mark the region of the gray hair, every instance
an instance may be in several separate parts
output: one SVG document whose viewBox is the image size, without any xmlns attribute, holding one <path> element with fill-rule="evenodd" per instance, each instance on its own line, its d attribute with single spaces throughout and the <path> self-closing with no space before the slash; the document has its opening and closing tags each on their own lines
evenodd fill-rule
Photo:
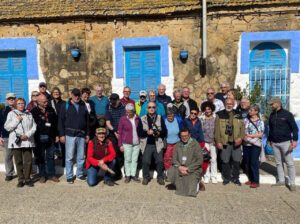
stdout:
<svg viewBox="0 0 300 224">
<path fill-rule="evenodd" d="M 260 113 L 260 106 L 257 104 L 252 104 L 249 109 L 253 109 L 259 113 Z"/>
<path fill-rule="evenodd" d="M 125 110 L 135 111 L 135 108 L 133 104 L 132 103 L 128 103 L 125 107 Z"/>
</svg>

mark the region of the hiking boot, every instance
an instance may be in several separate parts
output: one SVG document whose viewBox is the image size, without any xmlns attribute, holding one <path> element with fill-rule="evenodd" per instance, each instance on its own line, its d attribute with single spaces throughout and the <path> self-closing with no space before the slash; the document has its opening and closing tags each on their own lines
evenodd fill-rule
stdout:
<svg viewBox="0 0 300 224">
<path fill-rule="evenodd" d="M 47 179 L 57 183 L 58 181 L 59 183 L 59 179 L 55 176 L 53 176 Z"/>
<path fill-rule="evenodd" d="M 110 180 L 106 180 L 105 179 L 104 184 L 110 186 L 114 186 L 114 182 Z"/>
<path fill-rule="evenodd" d="M 6 176 L 5 179 L 5 181 L 9 181 L 13 180 L 14 177 L 12 176 Z"/>
<path fill-rule="evenodd" d="M 44 177 L 40 177 L 40 178 L 39 182 L 42 183 L 46 183 L 46 178 Z"/>
<path fill-rule="evenodd" d="M 224 186 L 230 183 L 230 181 L 225 179 L 224 181 L 223 179 L 223 184 Z"/>
<path fill-rule="evenodd" d="M 68 180 L 67 178 L 67 183 L 69 184 L 73 184 L 74 182 L 73 178 L 69 178 Z"/>
<path fill-rule="evenodd" d="M 149 181 L 149 179 L 145 178 L 144 178 L 142 182 L 142 185 L 148 185 Z"/>
<path fill-rule="evenodd" d="M 125 179 L 126 180 L 123 182 L 128 183 L 130 182 L 130 177 L 126 176 Z"/>
<path fill-rule="evenodd" d="M 293 184 L 289 186 L 290 191 L 292 192 L 296 191 L 296 186 L 297 185 Z"/>
<path fill-rule="evenodd" d="M 250 188 L 255 188 L 259 187 L 259 184 L 253 183 L 251 183 L 250 186 Z"/>
<path fill-rule="evenodd" d="M 140 183 L 141 182 L 139 178 L 134 176 L 135 177 L 131 177 L 131 180 L 137 183 Z"/>
<path fill-rule="evenodd" d="M 24 182 L 18 182 L 17 187 L 20 188 L 24 187 Z"/>
<path fill-rule="evenodd" d="M 203 182 L 201 181 L 200 180 L 199 187 L 199 191 L 205 191 L 205 186 Z"/>
<path fill-rule="evenodd" d="M 161 185 L 165 185 L 164 179 L 162 178 L 158 178 L 157 181 L 158 184 Z"/>
<path fill-rule="evenodd" d="M 33 187 L 34 185 L 33 181 L 29 180 L 30 181 L 26 181 L 25 184 L 25 185 L 29 187 Z"/>
<path fill-rule="evenodd" d="M 285 183 L 283 182 L 277 182 L 277 183 L 270 186 L 275 187 L 285 186 Z"/>
<path fill-rule="evenodd" d="M 239 180 L 239 179 L 231 181 L 235 184 L 235 185 L 240 186 L 242 185 L 240 181 Z"/>
</svg>

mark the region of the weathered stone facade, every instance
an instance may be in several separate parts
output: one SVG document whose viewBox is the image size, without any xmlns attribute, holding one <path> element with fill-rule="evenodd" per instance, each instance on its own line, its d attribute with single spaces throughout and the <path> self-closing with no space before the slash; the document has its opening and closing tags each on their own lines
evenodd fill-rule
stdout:
<svg viewBox="0 0 300 224">
<path fill-rule="evenodd" d="M 218 90 L 219 84 L 226 80 L 233 84 L 237 70 L 237 63 L 238 43 L 242 32 L 281 30 L 291 30 L 300 29 L 299 17 L 294 13 L 295 6 L 286 7 L 280 6 L 275 7 L 271 5 L 259 9 L 260 14 L 255 10 L 247 8 L 240 11 L 236 9 L 231 10 L 213 10 L 208 12 L 208 47 L 207 70 L 206 75 L 200 74 L 199 64 L 201 47 L 201 28 L 200 12 L 191 11 L 190 15 L 167 17 L 156 16 L 145 19 L 139 18 L 84 19 L 67 20 L 38 21 L 22 23 L 9 23 L 0 25 L 0 38 L 27 37 L 36 37 L 39 41 L 39 65 L 50 89 L 57 85 L 62 91 L 66 99 L 68 92 L 75 86 L 86 86 L 91 87 L 98 82 L 103 84 L 108 95 L 111 91 L 111 81 L 113 73 L 113 42 L 114 38 L 134 37 L 167 36 L 172 53 L 173 69 L 175 84 L 175 88 L 186 86 L 190 87 L 193 97 L 199 102 L 205 97 L 204 93 L 209 86 L 213 86 Z M 76 61 L 70 55 L 71 47 L 79 47 L 81 54 L 80 60 Z M 179 58 L 179 52 L 182 48 L 189 52 L 189 58 L 185 64 Z M 274 13 L 280 11 L 285 13 Z"/>
</svg>

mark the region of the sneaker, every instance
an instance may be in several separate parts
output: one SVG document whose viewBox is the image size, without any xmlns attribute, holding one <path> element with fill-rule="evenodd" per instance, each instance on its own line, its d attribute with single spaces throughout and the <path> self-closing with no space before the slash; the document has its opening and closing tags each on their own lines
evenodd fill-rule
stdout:
<svg viewBox="0 0 300 224">
<path fill-rule="evenodd" d="M 148 185 L 149 181 L 147 178 L 144 178 L 142 182 L 142 185 Z"/>
<path fill-rule="evenodd" d="M 84 176 L 78 176 L 80 177 L 76 177 L 76 180 L 82 181 L 86 181 L 86 177 Z"/>
<path fill-rule="evenodd" d="M 20 188 L 24 187 L 24 182 L 18 182 L 17 187 Z"/>
<path fill-rule="evenodd" d="M 289 186 L 290 191 L 293 191 L 291 192 L 296 191 L 296 186 L 297 185 L 293 184 Z"/>
<path fill-rule="evenodd" d="M 163 179 L 164 178 L 158 178 L 157 181 L 158 184 L 161 185 L 165 185 L 165 183 Z"/>
<path fill-rule="evenodd" d="M 68 180 L 67 178 L 67 183 L 69 184 L 73 184 L 74 182 L 73 178 L 69 178 Z"/>
<path fill-rule="evenodd" d="M 208 184 L 210 181 L 210 179 L 206 177 L 204 177 L 204 180 L 203 180 L 205 184 Z"/>
<path fill-rule="evenodd" d="M 110 186 L 114 186 L 114 182 L 110 180 L 106 180 L 105 179 L 104 184 Z"/>
<path fill-rule="evenodd" d="M 13 180 L 14 177 L 12 176 L 6 176 L 5 179 L 5 181 L 9 181 Z"/>
<path fill-rule="evenodd" d="M 26 181 L 25 184 L 25 185 L 29 187 L 33 187 L 34 185 L 33 181 L 29 180 L 30 181 Z"/>
<path fill-rule="evenodd" d="M 39 182 L 42 183 L 46 183 L 46 178 L 44 177 L 40 177 L 40 178 Z"/>
<path fill-rule="evenodd" d="M 223 179 L 223 184 L 224 186 L 230 183 L 230 181 L 225 179 L 224 181 Z"/>
<path fill-rule="evenodd" d="M 131 180 L 137 183 L 140 183 L 141 182 L 139 178 L 134 176 L 135 177 L 131 177 Z"/>
<path fill-rule="evenodd" d="M 59 183 L 59 179 L 55 176 L 53 176 L 47 179 L 57 183 L 58 181 Z"/>
<path fill-rule="evenodd" d="M 217 184 L 218 183 L 217 178 L 212 178 L 212 182 L 213 184 Z"/>
<path fill-rule="evenodd" d="M 130 177 L 126 176 L 125 179 L 126 180 L 123 182 L 128 183 L 130 182 Z"/>
<path fill-rule="evenodd" d="M 204 181 L 200 181 L 199 186 L 199 191 L 205 191 L 205 186 L 203 182 Z"/>
<path fill-rule="evenodd" d="M 235 185 L 240 186 L 242 185 L 240 181 L 239 180 L 239 179 L 231 181 L 235 184 Z"/>
<path fill-rule="evenodd" d="M 249 185 L 249 187 L 252 183 L 252 182 L 248 180 L 248 181 L 245 182 L 245 185 Z"/>
<path fill-rule="evenodd" d="M 255 188 L 259 187 L 259 184 L 253 183 L 251 183 L 250 186 L 250 188 Z"/>
<path fill-rule="evenodd" d="M 270 186 L 275 187 L 276 187 L 279 186 L 277 187 L 284 186 L 285 186 L 285 183 L 283 182 L 277 182 L 277 183 Z"/>
</svg>

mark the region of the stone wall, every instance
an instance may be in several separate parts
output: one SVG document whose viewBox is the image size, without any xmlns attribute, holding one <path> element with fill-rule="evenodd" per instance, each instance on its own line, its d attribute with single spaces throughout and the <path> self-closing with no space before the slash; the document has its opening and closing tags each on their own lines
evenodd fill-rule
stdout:
<svg viewBox="0 0 300 224">
<path fill-rule="evenodd" d="M 39 58 L 41 70 L 50 89 L 57 85 L 62 91 L 65 99 L 74 86 L 86 86 L 91 87 L 98 82 L 103 84 L 108 95 L 111 91 L 111 80 L 113 73 L 112 41 L 116 38 L 127 37 L 168 36 L 173 58 L 173 71 L 175 79 L 174 88 L 186 86 L 190 87 L 193 96 L 199 103 L 205 96 L 205 91 L 210 86 L 214 86 L 218 91 L 220 82 L 229 81 L 233 86 L 237 70 L 237 56 L 239 39 L 242 32 L 276 30 L 289 30 L 300 29 L 299 17 L 292 14 L 288 15 L 252 15 L 241 17 L 224 15 L 214 16 L 214 13 L 210 13 L 208 19 L 208 47 L 207 72 L 206 76 L 201 76 L 199 70 L 199 64 L 201 44 L 200 22 L 198 17 L 188 18 L 176 18 L 160 20 L 123 20 L 107 21 L 42 23 L 36 24 L 0 25 L 0 37 L 36 37 L 39 41 Z M 70 55 L 71 47 L 79 47 L 81 52 L 80 60 L 76 61 Z M 179 58 L 179 52 L 182 48 L 189 51 L 189 58 L 185 64 Z"/>
</svg>

